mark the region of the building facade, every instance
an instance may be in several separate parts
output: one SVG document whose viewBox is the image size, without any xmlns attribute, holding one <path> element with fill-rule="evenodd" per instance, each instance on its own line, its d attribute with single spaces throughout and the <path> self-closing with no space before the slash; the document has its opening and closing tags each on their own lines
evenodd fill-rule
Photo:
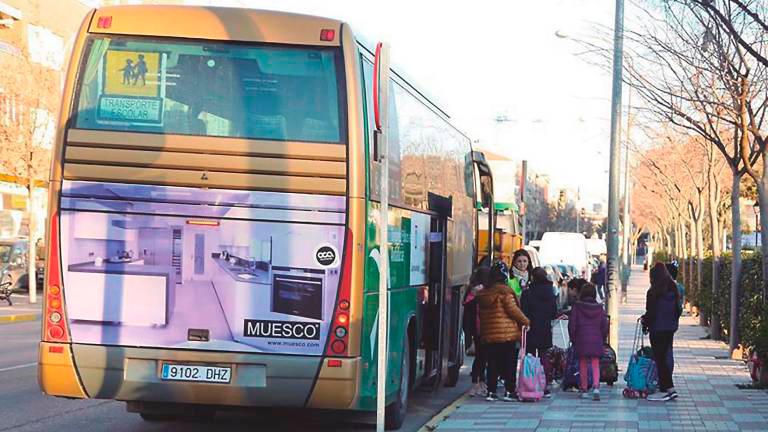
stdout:
<svg viewBox="0 0 768 432">
<path fill-rule="evenodd" d="M 75 34 L 90 5 L 77 0 L 0 0 L 0 68 L 14 73 L 0 73 L 0 139 L 0 209 L 0 237 L 29 236 L 29 215 L 41 223 L 34 223 L 33 237 L 42 237 L 45 225 L 46 186 L 51 145 L 55 136 L 57 110 L 59 105 L 58 89 L 65 64 L 65 54 L 67 43 Z M 32 184 L 31 203 L 27 187 Z"/>
</svg>

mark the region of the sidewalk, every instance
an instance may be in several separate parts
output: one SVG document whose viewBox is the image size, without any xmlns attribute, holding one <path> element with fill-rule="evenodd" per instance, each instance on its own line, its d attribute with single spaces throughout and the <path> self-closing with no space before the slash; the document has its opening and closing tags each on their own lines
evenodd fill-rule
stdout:
<svg viewBox="0 0 768 432">
<path fill-rule="evenodd" d="M 671 430 L 680 431 L 764 431 L 768 430 L 768 392 L 761 390 L 740 390 L 734 385 L 750 382 L 745 365 L 741 362 L 729 360 L 727 346 L 723 343 L 699 339 L 705 335 L 704 329 L 696 325 L 697 320 L 689 316 L 681 317 L 681 326 L 675 338 L 675 387 L 680 396 L 677 400 L 669 402 L 654 402 L 622 398 L 623 375 L 631 349 L 636 319 L 644 310 L 645 293 L 648 285 L 648 273 L 642 271 L 642 267 L 634 266 L 630 282 L 627 303 L 620 306 L 620 345 L 619 354 L 620 380 L 611 388 L 601 384 L 602 401 L 580 400 L 577 393 L 554 391 L 552 399 L 534 403 L 506 402 L 487 402 L 482 398 L 465 398 L 460 401 L 458 408 L 436 427 L 441 431 L 479 431 L 500 430 L 556 431 L 612 430 L 617 431 Z"/>
<path fill-rule="evenodd" d="M 36 320 L 40 318 L 43 299 L 42 298 L 42 292 L 38 292 L 37 304 L 30 304 L 28 294 L 13 294 L 12 297 L 13 306 L 8 306 L 7 301 L 0 301 L 0 324 L 12 322 Z"/>
</svg>

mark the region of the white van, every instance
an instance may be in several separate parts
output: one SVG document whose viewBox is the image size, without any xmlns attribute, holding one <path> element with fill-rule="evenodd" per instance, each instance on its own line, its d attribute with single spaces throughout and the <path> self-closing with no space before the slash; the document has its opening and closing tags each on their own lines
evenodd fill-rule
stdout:
<svg viewBox="0 0 768 432">
<path fill-rule="evenodd" d="M 542 237 L 539 257 L 541 264 L 564 264 L 576 266 L 582 277 L 588 278 L 591 271 L 586 239 L 584 235 L 580 233 L 558 232 L 547 232 Z"/>
<path fill-rule="evenodd" d="M 597 238 L 591 238 L 586 240 L 587 244 L 587 249 L 591 256 L 597 257 L 607 254 L 607 248 L 605 240 Z"/>
</svg>

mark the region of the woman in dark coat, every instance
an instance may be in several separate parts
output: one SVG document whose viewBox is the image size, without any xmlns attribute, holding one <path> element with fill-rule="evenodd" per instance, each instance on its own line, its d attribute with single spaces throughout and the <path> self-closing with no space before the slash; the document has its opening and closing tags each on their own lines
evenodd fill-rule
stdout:
<svg viewBox="0 0 768 432">
<path fill-rule="evenodd" d="M 672 371 L 668 359 L 669 353 L 673 348 L 673 341 L 674 333 L 678 330 L 679 320 L 682 310 L 680 300 L 680 295 L 677 285 L 671 277 L 663 263 L 656 263 L 650 271 L 651 286 L 647 293 L 646 300 L 646 312 L 642 318 L 643 327 L 650 332 L 650 340 L 655 362 L 658 369 L 659 383 L 659 391 L 646 397 L 650 401 L 666 401 L 676 399 L 678 396 L 674 388 L 672 377 Z"/>
<path fill-rule="evenodd" d="M 573 307 L 569 322 L 569 332 L 576 354 L 579 359 L 580 379 L 580 389 L 584 398 L 591 397 L 587 391 L 588 383 L 588 372 L 587 367 L 591 365 L 592 373 L 593 391 L 591 396 L 596 401 L 600 401 L 599 382 L 599 359 L 603 352 L 604 342 L 608 334 L 609 326 L 606 312 L 602 306 L 596 302 L 596 288 L 594 284 L 588 283 L 582 287 L 579 300 Z"/>
<path fill-rule="evenodd" d="M 541 356 L 548 349 L 552 347 L 552 322 L 557 316 L 557 303 L 552 282 L 547 277 L 546 271 L 542 267 L 537 267 L 532 272 L 532 282 L 531 287 L 522 293 L 521 302 L 522 311 L 531 322 L 530 328 L 527 339 L 527 353 L 537 355 Z"/>
</svg>

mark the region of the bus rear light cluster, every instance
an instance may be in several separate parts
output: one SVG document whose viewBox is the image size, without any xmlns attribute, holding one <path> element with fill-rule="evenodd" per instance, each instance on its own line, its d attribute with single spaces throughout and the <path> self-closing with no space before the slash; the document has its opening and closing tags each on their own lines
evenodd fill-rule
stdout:
<svg viewBox="0 0 768 432">
<path fill-rule="evenodd" d="M 351 231 L 347 229 L 344 248 L 344 253 L 342 257 L 342 271 L 337 304 L 335 308 L 329 336 L 329 342 L 326 349 L 326 356 L 346 356 L 348 351 L 348 344 L 350 320 L 351 272 L 351 261 L 352 239 Z"/>
<path fill-rule="evenodd" d="M 335 36 L 335 30 L 333 29 L 322 29 L 320 35 L 320 40 L 323 41 L 327 41 L 329 42 L 334 40 Z"/>
<path fill-rule="evenodd" d="M 44 337 L 46 341 L 53 342 L 68 342 L 68 334 L 64 311 L 63 295 L 61 285 L 61 278 L 59 250 L 58 214 L 54 213 L 51 217 L 50 236 L 50 240 L 48 249 L 47 272 L 47 285 L 45 301 Z"/>
</svg>

